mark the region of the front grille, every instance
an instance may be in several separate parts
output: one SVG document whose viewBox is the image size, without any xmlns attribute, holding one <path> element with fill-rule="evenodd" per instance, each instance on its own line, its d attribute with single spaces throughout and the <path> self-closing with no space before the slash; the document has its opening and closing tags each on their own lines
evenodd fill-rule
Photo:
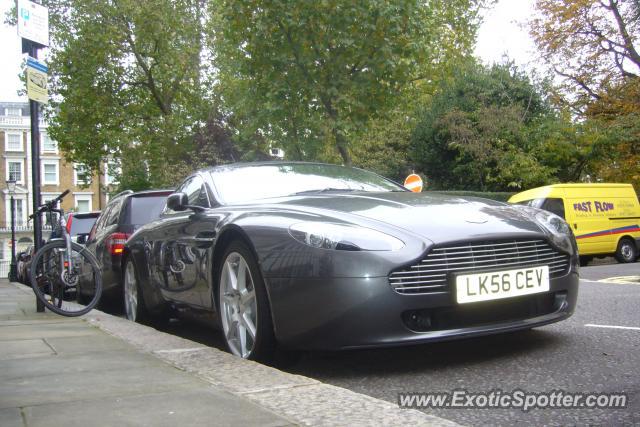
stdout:
<svg viewBox="0 0 640 427">
<path fill-rule="evenodd" d="M 514 269 L 545 265 L 549 266 L 550 278 L 560 277 L 568 273 L 570 262 L 570 256 L 557 251 L 544 240 L 510 240 L 508 241 L 490 241 L 452 244 L 448 246 L 434 247 L 427 256 L 419 263 L 403 269 L 392 272 L 389 277 L 390 284 L 396 292 L 403 294 L 420 294 L 449 292 L 448 278 L 451 273 L 473 273 L 478 271 Z"/>
</svg>

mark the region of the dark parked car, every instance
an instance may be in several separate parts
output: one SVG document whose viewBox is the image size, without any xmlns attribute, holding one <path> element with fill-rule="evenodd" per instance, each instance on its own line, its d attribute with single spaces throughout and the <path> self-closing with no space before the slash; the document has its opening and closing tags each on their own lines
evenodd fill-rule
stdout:
<svg viewBox="0 0 640 427">
<path fill-rule="evenodd" d="M 124 245 L 129 236 L 138 228 L 157 218 L 165 205 L 167 196 L 171 194 L 171 190 L 155 190 L 138 192 L 127 191 L 119 194 L 112 199 L 104 209 L 91 229 L 86 240 L 86 248 L 95 255 L 101 268 L 103 287 L 103 298 L 108 301 L 120 303 L 122 299 L 122 258 Z M 82 295 L 87 296 L 92 293 L 92 284 L 80 282 L 80 291 Z"/>
<path fill-rule="evenodd" d="M 34 245 L 29 245 L 26 250 L 17 257 L 17 271 L 18 281 L 24 284 L 31 285 L 30 280 L 30 276 L 29 272 L 31 263 L 31 259 L 35 251 Z"/>
<path fill-rule="evenodd" d="M 551 213 L 533 208 L 510 206 L 496 201 L 412 192 L 376 174 L 358 169 L 324 164 L 272 162 L 221 166 L 193 173 L 170 197 L 159 218 L 136 231 L 128 240 L 124 262 L 125 312 L 129 319 L 138 321 L 163 313 L 167 305 L 190 307 L 217 313 L 229 351 L 244 358 L 270 358 L 276 345 L 292 349 L 340 349 L 403 345 L 526 329 L 566 319 L 574 312 L 578 290 L 578 259 L 575 240 L 565 221 Z"/>
<path fill-rule="evenodd" d="M 85 243 L 93 226 L 101 213 L 100 211 L 92 211 L 94 212 L 74 213 L 70 213 L 67 217 L 67 231 L 70 235 L 73 241 L 81 244 Z"/>
</svg>

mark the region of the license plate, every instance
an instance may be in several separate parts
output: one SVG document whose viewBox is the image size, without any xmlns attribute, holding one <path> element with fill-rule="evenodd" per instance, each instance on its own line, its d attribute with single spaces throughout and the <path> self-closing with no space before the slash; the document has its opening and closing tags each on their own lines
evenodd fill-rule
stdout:
<svg viewBox="0 0 640 427">
<path fill-rule="evenodd" d="M 544 292 L 549 291 L 549 269 L 547 265 L 538 267 L 472 274 L 456 276 L 457 302 L 461 304 L 468 303 L 508 298 Z"/>
</svg>

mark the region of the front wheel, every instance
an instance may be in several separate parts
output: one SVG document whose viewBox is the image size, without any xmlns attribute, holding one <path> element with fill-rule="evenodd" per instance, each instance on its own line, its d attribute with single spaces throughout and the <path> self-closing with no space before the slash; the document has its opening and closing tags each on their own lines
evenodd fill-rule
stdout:
<svg viewBox="0 0 640 427">
<path fill-rule="evenodd" d="M 618 262 L 623 263 L 629 263 L 633 262 L 637 259 L 638 255 L 638 250 L 634 241 L 628 238 L 625 238 L 619 241 L 618 247 L 616 251 L 615 256 Z"/>
<path fill-rule="evenodd" d="M 72 254 L 68 256 L 65 240 L 50 242 L 42 247 L 34 256 L 30 269 L 31 285 L 37 298 L 51 311 L 64 316 L 73 317 L 85 314 L 94 308 L 100 299 L 102 292 L 102 280 L 98 264 L 94 256 L 87 251 L 85 247 L 75 243 L 71 244 Z M 93 296 L 90 300 L 80 295 L 79 282 L 93 284 Z"/>
<path fill-rule="evenodd" d="M 228 246 L 222 258 L 222 263 L 218 273 L 218 311 L 226 344 L 230 352 L 240 357 L 255 360 L 268 360 L 274 355 L 275 341 L 270 311 L 265 286 L 255 258 L 246 244 L 237 239 Z"/>
</svg>

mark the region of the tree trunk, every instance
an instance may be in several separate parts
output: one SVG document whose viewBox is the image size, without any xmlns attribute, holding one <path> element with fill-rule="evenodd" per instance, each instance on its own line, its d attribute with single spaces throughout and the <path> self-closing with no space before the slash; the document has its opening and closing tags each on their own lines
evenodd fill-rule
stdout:
<svg viewBox="0 0 640 427">
<path fill-rule="evenodd" d="M 352 160 L 348 149 L 347 142 L 343 135 L 339 131 L 335 125 L 333 128 L 333 134 L 335 141 L 336 147 L 343 160 L 344 166 L 352 166 Z"/>
</svg>

